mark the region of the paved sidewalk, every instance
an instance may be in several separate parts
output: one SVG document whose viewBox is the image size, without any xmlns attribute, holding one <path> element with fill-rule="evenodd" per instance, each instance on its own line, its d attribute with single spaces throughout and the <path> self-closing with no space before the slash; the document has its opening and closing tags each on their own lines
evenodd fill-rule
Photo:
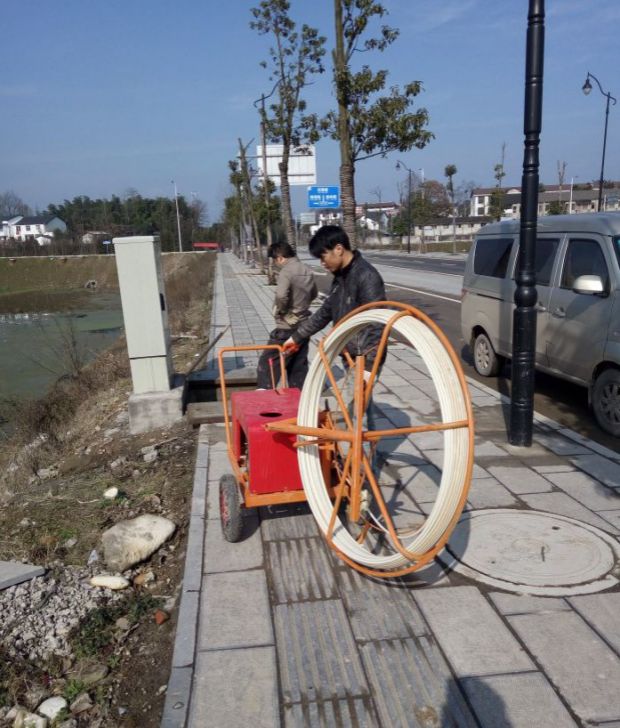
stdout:
<svg viewBox="0 0 620 728">
<path fill-rule="evenodd" d="M 536 417 L 533 447 L 516 449 L 506 443 L 507 401 L 494 391 L 472 380 L 469 384 L 476 422 L 476 465 L 466 512 L 468 522 L 492 513 L 492 520 L 526 511 L 549 512 L 549 530 L 573 535 L 545 556 L 546 540 L 528 536 L 502 547 L 497 529 L 485 543 L 483 571 L 494 561 L 520 553 L 540 550 L 541 561 L 560 566 L 575 585 L 573 593 L 545 597 L 542 581 L 539 591 L 519 587 L 519 564 L 514 565 L 515 588 L 465 570 L 446 568 L 447 556 L 407 578 L 387 583 L 368 580 L 333 557 L 305 506 L 264 509 L 245 518 L 245 539 L 236 545 L 224 542 L 219 522 L 218 486 L 221 475 L 230 472 L 223 425 L 201 426 L 185 577 L 163 726 L 201 728 L 329 726 L 482 726 L 486 728 L 590 726 L 620 727 L 620 564 L 617 559 L 620 530 L 620 456 L 544 418 Z M 272 326 L 271 305 L 273 291 L 262 277 L 229 254 L 219 254 L 211 335 L 232 324 L 220 345 L 264 343 Z M 431 383 L 417 355 L 395 346 L 376 397 L 381 416 L 398 426 L 405 415 L 408 421 L 439 421 Z M 430 432 L 418 437 L 403 453 L 400 477 L 415 478 L 416 507 L 425 514 L 436 495 L 443 454 L 443 435 Z M 244 355 L 236 364 L 252 368 L 257 357 Z M 600 550 L 587 539 L 601 533 Z M 598 581 L 587 569 L 600 566 Z M 473 527 L 468 549 L 477 545 Z"/>
</svg>

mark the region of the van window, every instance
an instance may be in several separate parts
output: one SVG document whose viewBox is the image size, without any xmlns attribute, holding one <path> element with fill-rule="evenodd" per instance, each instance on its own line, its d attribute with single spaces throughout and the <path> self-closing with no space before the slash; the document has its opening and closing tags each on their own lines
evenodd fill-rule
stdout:
<svg viewBox="0 0 620 728">
<path fill-rule="evenodd" d="M 614 242 L 613 246 L 618 262 L 619 268 L 620 266 L 620 236 L 619 236 L 615 238 L 614 239 L 613 243 Z"/>
<path fill-rule="evenodd" d="M 559 245 L 559 239 L 537 238 L 535 248 L 535 266 L 536 284 L 544 286 L 550 286 L 551 278 L 556 252 Z M 515 276 L 518 269 L 520 248 L 517 255 L 517 263 L 515 266 Z"/>
<path fill-rule="evenodd" d="M 475 274 L 499 278 L 505 277 L 513 241 L 512 239 L 497 239 L 479 238 L 476 242 L 474 257 L 474 272 Z"/>
<path fill-rule="evenodd" d="M 598 241 L 583 239 L 570 239 L 564 262 L 561 280 L 561 288 L 572 289 L 575 279 L 582 275 L 598 275 L 603 281 L 604 288 L 608 289 L 609 279 L 607 265 Z"/>
</svg>

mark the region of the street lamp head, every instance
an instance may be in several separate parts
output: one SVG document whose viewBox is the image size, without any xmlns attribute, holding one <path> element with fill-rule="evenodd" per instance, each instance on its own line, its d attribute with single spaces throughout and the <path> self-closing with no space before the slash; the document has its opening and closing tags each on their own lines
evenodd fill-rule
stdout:
<svg viewBox="0 0 620 728">
<path fill-rule="evenodd" d="M 582 87 L 582 90 L 585 95 L 589 95 L 592 89 L 592 86 L 590 82 L 589 73 Z"/>
<path fill-rule="evenodd" d="M 400 169 L 401 167 L 401 163 L 398 161 L 397 160 L 395 167 L 396 165 L 396 169 Z"/>
</svg>

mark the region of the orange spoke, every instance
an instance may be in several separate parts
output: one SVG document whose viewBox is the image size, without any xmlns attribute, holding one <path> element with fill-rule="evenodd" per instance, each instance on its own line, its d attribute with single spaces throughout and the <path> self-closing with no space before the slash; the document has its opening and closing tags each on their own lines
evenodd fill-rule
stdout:
<svg viewBox="0 0 620 728">
<path fill-rule="evenodd" d="M 290 434 L 300 435 L 314 437 L 321 440 L 335 440 L 339 441 L 352 442 L 354 434 L 342 429 L 330 429 L 318 427 L 308 427 L 280 422 L 265 424 L 267 430 Z"/>
<path fill-rule="evenodd" d="M 388 511 L 386 504 L 367 457 L 363 454 L 363 462 L 367 480 L 370 484 L 389 533 L 393 546 L 399 553 L 410 561 L 416 560 L 420 555 L 408 551 L 402 544 L 396 532 L 393 521 Z"/>
<path fill-rule="evenodd" d="M 346 490 L 346 479 L 350 466 L 351 454 L 351 450 L 350 448 L 340 473 L 339 471 L 340 479 L 338 484 L 336 487 L 336 496 L 333 509 L 330 518 L 326 535 L 328 542 L 331 542 L 333 537 L 333 530 L 340 506 Z"/>
<path fill-rule="evenodd" d="M 391 331 L 395 322 L 403 316 L 408 315 L 405 311 L 394 313 L 394 316 L 386 323 L 382 332 L 380 340 L 377 346 L 377 350 L 371 371 L 366 386 L 364 397 L 364 406 L 367 407 L 371 397 L 378 371 L 382 361 Z"/>
<path fill-rule="evenodd" d="M 355 362 L 354 397 L 354 428 L 352 445 L 353 459 L 352 482 L 350 496 L 350 512 L 349 517 L 351 521 L 357 522 L 360 516 L 362 479 L 361 474 L 362 445 L 364 406 L 364 356 L 357 356 Z"/>
<path fill-rule="evenodd" d="M 353 425 L 346 406 L 341 392 L 337 384 L 332 370 L 326 356 L 321 342 L 318 350 L 322 360 L 324 368 L 337 401 L 346 423 L 349 430 L 353 431 Z"/>
<path fill-rule="evenodd" d="M 435 431 L 452 430 L 467 427 L 471 424 L 469 420 L 460 420 L 453 422 L 397 428 L 384 430 L 369 430 L 363 433 L 363 437 L 364 441 L 372 441 L 387 437 L 396 437 L 402 435 L 421 433 Z"/>
<path fill-rule="evenodd" d="M 357 544 L 362 544 L 366 537 L 371 527 L 371 523 L 368 521 L 366 521 L 359 535 L 356 540 Z"/>
</svg>

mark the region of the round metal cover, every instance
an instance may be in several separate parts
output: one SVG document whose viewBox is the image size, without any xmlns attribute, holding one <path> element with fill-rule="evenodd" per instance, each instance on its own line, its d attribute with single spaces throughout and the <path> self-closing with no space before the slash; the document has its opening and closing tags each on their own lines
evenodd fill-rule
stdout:
<svg viewBox="0 0 620 728">
<path fill-rule="evenodd" d="M 613 587 L 618 583 L 620 551 L 619 546 L 613 538 L 599 529 L 571 518 L 537 511 L 517 511 L 510 508 L 466 512 L 460 519 L 440 560 L 453 570 L 470 578 L 516 593 L 549 596 L 566 596 L 597 592 Z"/>
</svg>

